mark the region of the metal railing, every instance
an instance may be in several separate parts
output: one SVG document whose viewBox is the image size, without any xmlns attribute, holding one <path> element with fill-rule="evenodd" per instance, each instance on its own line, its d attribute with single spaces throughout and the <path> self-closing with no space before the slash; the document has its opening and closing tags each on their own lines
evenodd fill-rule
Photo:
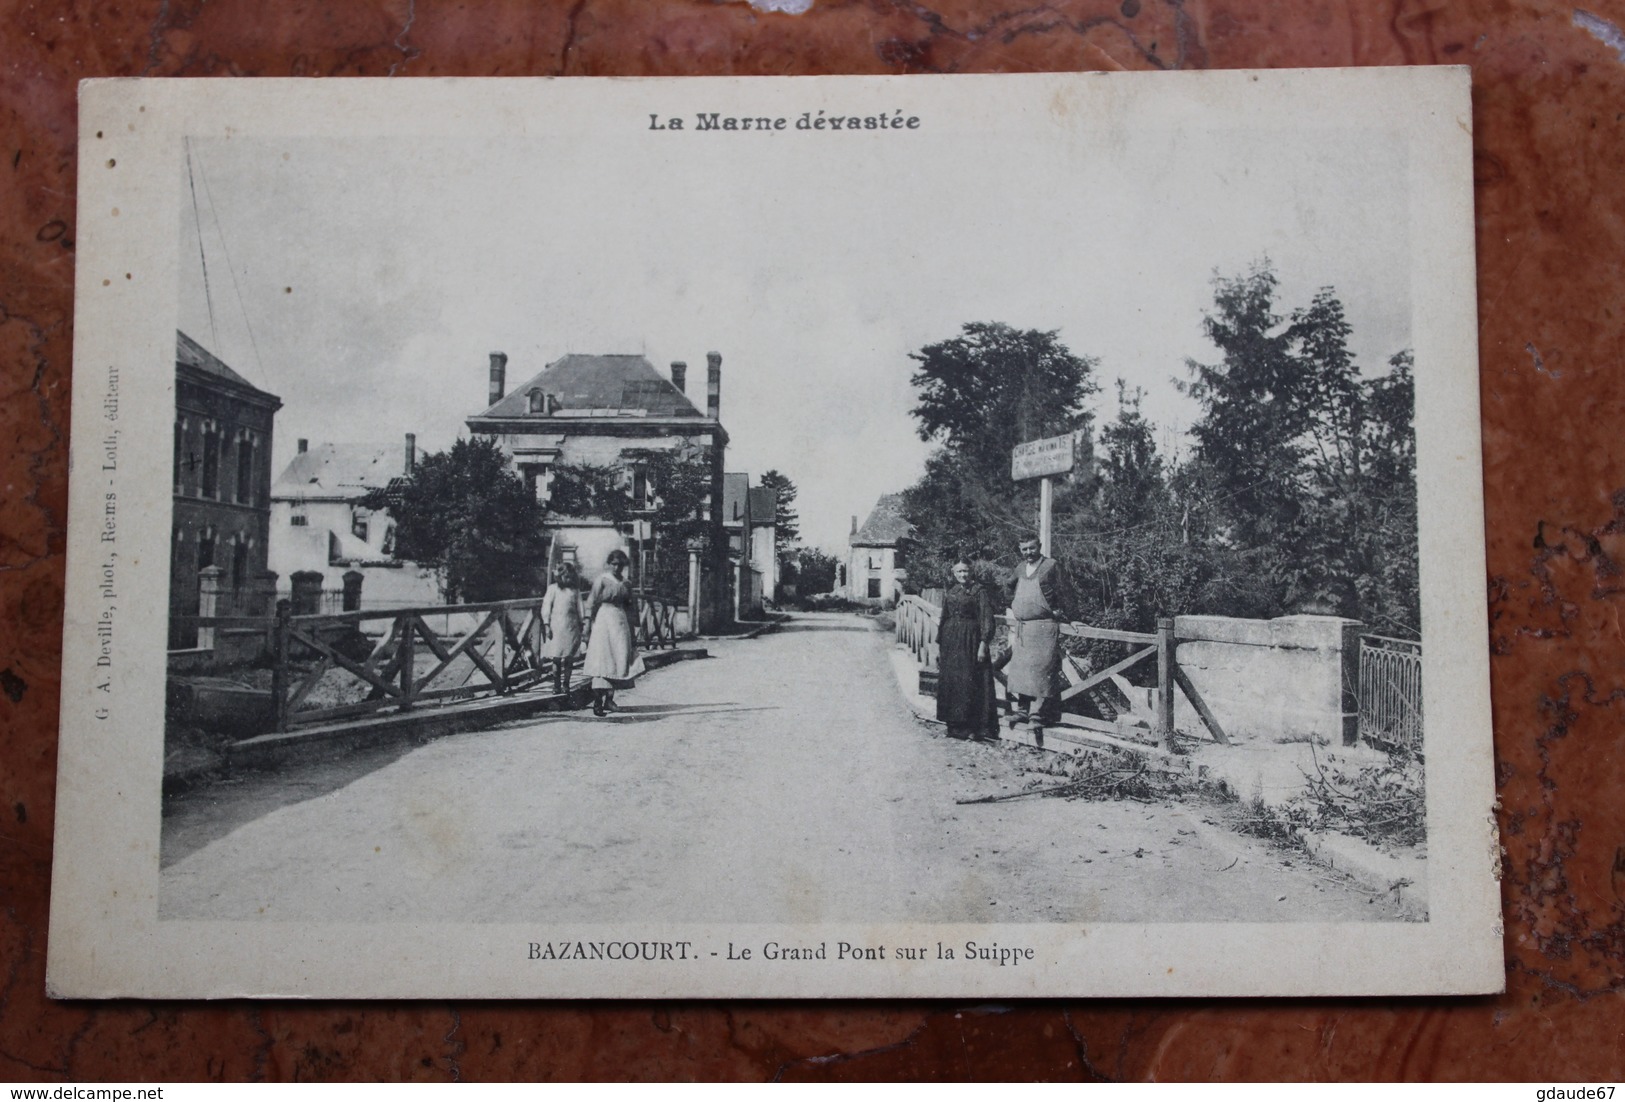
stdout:
<svg viewBox="0 0 1625 1102">
<path fill-rule="evenodd" d="M 1361 740 L 1385 750 L 1421 755 L 1423 746 L 1423 712 L 1421 679 L 1422 649 L 1420 642 L 1368 635 L 1361 636 L 1358 669 L 1358 730 Z"/>
</svg>

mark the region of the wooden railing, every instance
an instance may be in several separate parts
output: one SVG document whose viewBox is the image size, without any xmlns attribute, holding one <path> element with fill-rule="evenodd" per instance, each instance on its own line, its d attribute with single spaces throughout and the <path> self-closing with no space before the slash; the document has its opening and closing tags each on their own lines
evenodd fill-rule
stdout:
<svg viewBox="0 0 1625 1102">
<path fill-rule="evenodd" d="M 319 615 L 291 616 L 286 604 L 279 604 L 272 645 L 273 677 L 271 692 L 276 728 L 332 721 L 391 708 L 403 711 L 431 702 L 511 693 L 534 685 L 552 667 L 539 656 L 541 637 L 540 597 L 512 601 Z M 351 675 L 336 684 L 326 676 L 335 669 Z M 430 625 L 431 618 L 443 621 L 441 630 Z M 358 691 L 363 694 L 360 700 L 347 700 Z M 320 685 L 325 693 L 312 699 Z"/>
<path fill-rule="evenodd" d="M 1111 734 L 1122 734 L 1122 725 L 1078 712 L 1080 699 L 1098 693 L 1112 677 L 1144 661 L 1155 658 L 1157 668 L 1156 717 L 1152 732 L 1160 743 L 1169 744 L 1174 734 L 1173 700 L 1176 685 L 1195 709 L 1213 742 L 1228 743 L 1229 738 L 1193 683 L 1177 662 L 1173 619 L 1161 618 L 1155 633 L 1131 632 L 1076 623 L 1060 623 L 1059 629 L 1062 636 L 1124 644 L 1132 648 L 1126 656 L 1100 669 L 1085 670 L 1072 655 L 1063 652 L 1061 670 L 1067 684 L 1060 694 L 1058 703 L 1070 724 Z M 916 662 L 925 667 L 936 667 L 940 651 L 936 641 L 941 608 L 920 596 L 908 595 L 900 601 L 895 614 L 897 643 L 909 649 Z M 1002 669 L 995 667 L 995 679 L 1007 689 L 1000 706 L 1009 709 L 1007 679 Z M 1001 616 L 998 621 L 1005 627 L 1013 626 L 1012 618 Z"/>
<path fill-rule="evenodd" d="M 676 620 L 679 610 L 687 607 L 672 600 L 655 595 L 639 592 L 638 597 L 638 619 L 635 636 L 638 646 L 643 649 L 660 649 L 676 647 L 678 639 Z"/>
<path fill-rule="evenodd" d="M 542 657 L 541 597 L 496 602 L 292 615 L 290 602 L 282 600 L 273 617 L 190 617 L 185 620 L 200 630 L 233 629 L 263 632 L 271 678 L 267 724 L 278 731 L 390 710 L 403 711 L 430 704 L 512 694 L 550 678 L 558 661 L 580 666 L 580 652 L 562 661 Z M 678 645 L 675 602 L 640 594 L 634 636 L 639 649 L 663 649 Z"/>
<path fill-rule="evenodd" d="M 937 635 L 940 608 L 919 595 L 905 595 L 899 602 L 894 612 L 896 642 L 910 650 L 916 662 L 925 667 L 936 667 L 938 658 Z"/>
</svg>

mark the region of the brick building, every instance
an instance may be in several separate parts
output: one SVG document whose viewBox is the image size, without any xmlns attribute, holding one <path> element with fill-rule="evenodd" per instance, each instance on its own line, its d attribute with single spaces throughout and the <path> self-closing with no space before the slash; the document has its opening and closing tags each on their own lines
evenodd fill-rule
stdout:
<svg viewBox="0 0 1625 1102">
<path fill-rule="evenodd" d="M 169 606 L 171 618 L 169 645 L 173 651 L 199 647 L 198 629 L 173 618 L 198 615 L 206 590 L 212 598 L 214 615 L 264 614 L 276 579 L 268 573 L 272 435 L 275 414 L 282 404 L 280 398 L 255 387 L 183 332 L 177 331 L 176 376 L 176 409 L 174 425 L 172 539 Z"/>
</svg>

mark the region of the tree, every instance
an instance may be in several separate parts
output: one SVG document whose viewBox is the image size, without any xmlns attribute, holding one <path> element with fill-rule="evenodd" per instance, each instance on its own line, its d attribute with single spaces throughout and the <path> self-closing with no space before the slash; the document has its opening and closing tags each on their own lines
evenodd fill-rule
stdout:
<svg viewBox="0 0 1625 1102">
<path fill-rule="evenodd" d="M 1214 490 L 1230 538 L 1242 547 L 1266 548 L 1295 521 L 1301 502 L 1301 472 L 1309 423 L 1311 382 L 1292 351 L 1292 337 L 1275 308 L 1277 277 L 1266 259 L 1239 277 L 1214 277 L 1215 308 L 1202 319 L 1206 335 L 1222 354 L 1215 364 L 1186 361 L 1192 380 L 1180 387 L 1200 403 L 1203 415 L 1192 428 L 1196 459 L 1206 468 L 1204 481 Z"/>
<path fill-rule="evenodd" d="M 772 468 L 760 476 L 759 485 L 776 491 L 775 521 L 775 554 L 784 562 L 788 551 L 799 539 L 799 517 L 793 506 L 798 492 L 795 484 L 789 477 Z"/>
<path fill-rule="evenodd" d="M 936 441 L 969 464 L 970 469 L 986 479 L 1008 473 L 1011 450 L 1016 444 L 1086 428 L 1090 419 L 1083 406 L 1100 389 L 1092 376 L 1098 361 L 1073 354 L 1058 338 L 1058 331 L 1018 330 L 1002 323 L 971 322 L 963 325 L 961 335 L 926 347 L 909 355 L 919 366 L 910 379 L 919 392 L 919 403 L 913 410 L 921 440 Z"/>
<path fill-rule="evenodd" d="M 1104 457 L 1100 473 L 1100 512 L 1103 523 L 1115 527 L 1138 525 L 1156 515 L 1168 495 L 1163 458 L 1157 452 L 1151 424 L 1140 411 L 1144 393 L 1140 387 L 1130 390 L 1120 377 L 1117 381 L 1119 412 L 1116 421 L 1103 425 L 1100 435 Z"/>
<path fill-rule="evenodd" d="M 1091 417 L 1084 405 L 1099 389 L 1094 377 L 1095 359 L 1074 354 L 1059 340 L 1057 331 L 1018 330 L 1001 323 L 965 323 L 959 335 L 909 354 L 919 367 L 910 378 L 920 397 L 914 413 L 920 438 L 940 445 L 927 459 L 925 475 L 904 493 L 904 512 L 916 532 L 908 550 L 911 581 L 927 585 L 945 577 L 956 559 L 1013 559 L 1017 534 L 1036 523 L 1037 485 L 1010 481 L 1010 454 L 1015 444 L 1089 428 Z M 1057 488 L 1056 513 L 1073 507 L 1088 494 L 1083 486 L 1066 482 Z"/>
<path fill-rule="evenodd" d="M 395 554 L 435 571 L 444 599 L 451 603 L 508 599 L 538 593 L 543 584 L 547 544 L 542 528 L 544 510 L 521 479 L 508 468 L 508 457 L 494 440 L 483 438 L 456 441 L 448 451 L 422 456 L 411 475 L 387 490 L 377 491 L 364 503 L 370 508 L 385 508 L 395 517 Z"/>
<path fill-rule="evenodd" d="M 816 548 L 799 548 L 794 552 L 797 590 L 798 597 L 802 599 L 819 594 L 831 592 L 835 587 L 838 559 Z"/>
<path fill-rule="evenodd" d="M 1391 359 L 1388 374 L 1365 379 L 1349 347 L 1352 329 L 1335 289 L 1323 286 L 1308 305 L 1283 316 L 1275 307 L 1276 277 L 1266 260 L 1239 277 L 1215 277 L 1215 307 L 1204 319 L 1204 329 L 1223 355 L 1217 364 L 1188 363 L 1193 380 L 1184 388 L 1202 404 L 1203 416 L 1193 428 L 1197 459 L 1183 475 L 1188 497 L 1215 526 L 1204 610 L 1253 617 L 1312 611 L 1347 616 L 1403 633 L 1416 630 L 1413 399 L 1408 351 Z"/>
</svg>

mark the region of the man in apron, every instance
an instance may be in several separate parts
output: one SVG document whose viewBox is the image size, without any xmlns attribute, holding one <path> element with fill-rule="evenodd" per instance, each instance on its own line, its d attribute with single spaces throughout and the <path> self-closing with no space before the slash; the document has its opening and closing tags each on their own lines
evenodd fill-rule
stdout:
<svg viewBox="0 0 1625 1102">
<path fill-rule="evenodd" d="M 1034 734 L 1042 734 L 1044 725 L 1059 720 L 1060 624 L 1070 621 L 1071 593 L 1058 562 L 1041 554 L 1039 539 L 1030 536 L 1019 543 L 1023 561 L 1017 567 L 1009 614 L 1013 620 L 1011 659 L 1006 667 L 1007 685 L 1013 704 L 1008 724 L 1012 729 L 1031 722 Z M 1034 699 L 1038 702 L 1036 723 L 1032 720 Z"/>
</svg>

